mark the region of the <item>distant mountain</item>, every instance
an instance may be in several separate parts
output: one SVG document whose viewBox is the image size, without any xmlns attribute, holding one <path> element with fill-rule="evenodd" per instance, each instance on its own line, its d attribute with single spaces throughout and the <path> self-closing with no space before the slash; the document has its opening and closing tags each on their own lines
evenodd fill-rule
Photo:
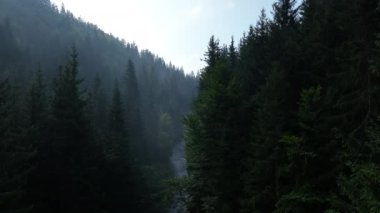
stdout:
<svg viewBox="0 0 380 213">
<path fill-rule="evenodd" d="M 8 62 L 0 65 L 2 70 L 7 69 L 14 68 L 15 64 L 12 57 L 16 56 L 21 57 L 26 60 L 17 60 L 18 69 L 19 73 L 22 66 L 30 70 L 34 70 L 40 63 L 45 70 L 56 70 L 58 64 L 62 64 L 66 58 L 68 50 L 74 44 L 78 50 L 81 64 L 81 69 L 82 73 L 86 78 L 91 79 L 95 77 L 96 73 L 100 74 L 102 78 L 113 81 L 115 77 L 120 77 L 126 66 L 126 61 L 131 58 L 138 70 L 154 70 L 154 72 L 161 73 L 158 77 L 161 82 L 165 79 L 165 74 L 175 71 L 180 72 L 184 72 L 170 64 L 166 64 L 162 59 L 148 51 L 139 51 L 135 44 L 128 43 L 102 31 L 95 24 L 87 23 L 74 17 L 72 13 L 63 8 L 59 9 L 47 0 L 0 0 L 0 38 L 3 42 L 1 49 L 1 58 L 8 57 Z M 142 72 L 138 72 L 140 78 Z M 27 79 L 28 75 L 23 77 Z"/>
<path fill-rule="evenodd" d="M 59 9 L 48 0 L 0 0 L 0 75 L 10 76 L 18 87 L 26 87 L 33 74 L 40 66 L 48 80 L 54 78 L 58 72 L 58 66 L 64 64 L 68 57 L 70 49 L 74 44 L 79 54 L 80 76 L 84 78 L 84 87 L 91 88 L 97 75 L 102 81 L 106 93 L 109 95 L 117 78 L 122 82 L 127 65 L 128 58 L 132 60 L 135 66 L 137 79 L 142 99 L 142 115 L 146 111 L 168 112 L 181 115 L 189 109 L 192 97 L 196 94 L 196 80 L 194 76 L 186 76 L 182 70 L 175 67 L 147 50 L 140 51 L 135 44 L 127 43 L 122 40 L 104 32 L 95 25 L 75 18 L 72 13 L 63 9 Z"/>
</svg>

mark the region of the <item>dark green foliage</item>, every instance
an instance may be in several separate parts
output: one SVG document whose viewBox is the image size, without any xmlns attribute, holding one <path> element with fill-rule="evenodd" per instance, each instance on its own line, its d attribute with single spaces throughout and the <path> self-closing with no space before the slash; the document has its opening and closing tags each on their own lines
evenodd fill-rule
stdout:
<svg viewBox="0 0 380 213">
<path fill-rule="evenodd" d="M 37 193 L 41 193 L 41 199 L 37 199 L 36 211 L 48 211 L 69 212 L 81 209 L 82 210 L 96 209 L 98 204 L 96 188 L 91 177 L 94 169 L 94 163 L 98 154 L 95 149 L 95 145 L 92 141 L 92 132 L 88 117 L 85 112 L 86 101 L 83 98 L 79 88 L 82 80 L 78 80 L 78 67 L 77 54 L 75 49 L 73 49 L 70 60 L 66 65 L 63 70 L 61 69 L 58 77 L 55 81 L 54 92 L 51 102 L 51 109 L 47 130 L 45 134 L 45 143 L 40 150 L 45 153 L 39 165 L 39 169 L 40 183 L 45 190 L 39 189 Z"/>
<path fill-rule="evenodd" d="M 26 99 L 26 112 L 25 114 L 27 119 L 26 123 L 27 125 L 26 129 L 27 133 L 26 139 L 27 143 L 31 146 L 36 153 L 34 157 L 28 161 L 33 165 L 32 169 L 30 174 L 28 178 L 27 188 L 27 192 L 26 196 L 29 202 L 36 204 L 34 198 L 39 194 L 37 191 L 41 190 L 40 185 L 41 183 L 39 179 L 41 174 L 41 170 L 40 170 L 46 155 L 43 151 L 46 151 L 46 145 L 47 141 L 45 139 L 47 129 L 48 119 L 48 100 L 46 88 L 43 77 L 41 68 L 40 67 L 36 73 L 31 86 L 29 89 L 29 95 Z"/>
<path fill-rule="evenodd" d="M 238 182 L 232 181 L 239 178 L 240 166 L 240 161 L 234 161 L 240 158 L 241 147 L 233 145 L 239 141 L 237 133 L 234 131 L 233 126 L 240 123 L 240 115 L 237 108 L 239 100 L 235 93 L 236 85 L 232 78 L 234 68 L 231 62 L 237 58 L 234 52 L 234 48 L 231 44 L 229 55 L 225 54 L 224 50 L 220 50 L 217 42 L 211 37 L 205 61 L 209 64 L 204 70 L 200 77 L 200 89 L 198 98 L 194 105 L 193 113 L 188 116 L 186 120 L 187 132 L 187 150 L 186 155 L 188 163 L 188 170 L 190 177 L 190 202 L 188 205 L 189 210 L 195 212 L 232 212 L 239 209 L 239 203 L 234 200 L 239 195 Z"/>
<path fill-rule="evenodd" d="M 147 138 L 145 136 L 145 130 L 142 125 L 140 106 L 141 105 L 140 94 L 138 85 L 136 77 L 136 72 L 134 63 L 129 59 L 127 65 L 127 67 L 124 78 L 125 92 L 125 98 L 126 106 L 125 106 L 127 114 L 128 119 L 127 120 L 126 127 L 129 133 L 130 142 L 139 155 L 144 155 L 144 147 L 146 147 Z"/>
<path fill-rule="evenodd" d="M 107 128 L 107 99 L 106 92 L 104 86 L 104 82 L 100 79 L 99 75 L 97 75 L 94 80 L 91 90 L 91 103 L 93 111 L 93 120 L 95 128 L 97 132 L 97 133 L 101 135 Z"/>
<path fill-rule="evenodd" d="M 192 112 L 186 119 L 186 152 L 189 177 L 188 189 L 190 200 L 188 204 L 188 212 L 379 212 L 379 179 L 378 145 L 379 87 L 379 53 L 377 43 L 378 24 L 380 15 L 378 1 L 328 1 L 306 0 L 299 4 L 292 0 L 278 0 L 273 6 L 273 19 L 268 19 L 263 11 L 255 27 L 250 27 L 248 32 L 240 41 L 238 52 L 232 48 L 225 54 L 226 48 L 220 47 L 216 39 L 212 37 L 205 55 L 207 64 L 200 77 L 199 95 L 194 104 Z"/>
<path fill-rule="evenodd" d="M 207 52 L 205 53 L 205 57 L 204 61 L 208 64 L 209 67 L 213 67 L 216 65 L 217 61 L 220 57 L 221 55 L 221 51 L 219 45 L 219 41 L 214 38 L 216 37 L 212 36 L 209 41 L 208 48 Z"/>
<path fill-rule="evenodd" d="M 15 100 L 14 91 L 11 87 L 9 80 L 5 79 L 0 82 L 0 160 L 1 164 L 0 169 L 0 211 L 5 212 L 15 211 L 22 212 L 27 212 L 31 209 L 32 205 L 24 200 L 25 196 L 28 177 L 32 168 L 33 168 L 29 161 L 34 157 L 35 153 L 32 147 L 25 140 L 25 133 L 20 127 L 20 120 L 17 115 L 20 111 L 17 109 Z"/>
<path fill-rule="evenodd" d="M 109 115 L 108 130 L 104 146 L 105 164 L 105 171 L 104 187 L 102 191 L 105 193 L 104 202 L 105 208 L 112 212 L 124 212 L 128 211 L 133 212 L 138 212 L 140 207 L 138 202 L 140 198 L 137 189 L 136 184 L 138 184 L 136 172 L 132 170 L 135 166 L 132 166 L 132 159 L 130 156 L 130 149 L 129 138 L 127 135 L 125 120 L 125 114 L 122 99 L 117 81 L 116 81 L 111 103 Z"/>
<path fill-rule="evenodd" d="M 126 129 L 125 124 L 125 115 L 121 98 L 120 90 L 119 89 L 118 83 L 116 80 L 115 87 L 113 93 L 109 116 L 109 131 L 115 134 L 119 134 L 125 136 Z"/>
<path fill-rule="evenodd" d="M 46 85 L 45 85 L 42 73 L 41 67 L 40 66 L 37 72 L 36 72 L 34 81 L 33 81 L 30 89 L 28 98 L 27 102 L 27 106 L 28 122 L 30 125 L 38 127 L 39 126 L 46 122 L 46 116 L 48 103 L 46 91 Z"/>
</svg>

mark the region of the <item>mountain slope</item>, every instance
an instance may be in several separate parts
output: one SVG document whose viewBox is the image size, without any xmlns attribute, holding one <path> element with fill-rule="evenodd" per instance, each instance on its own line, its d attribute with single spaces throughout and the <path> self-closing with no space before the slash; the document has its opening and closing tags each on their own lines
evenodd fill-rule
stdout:
<svg viewBox="0 0 380 213">
<path fill-rule="evenodd" d="M 139 174 L 147 193 L 143 199 L 149 199 L 158 213 L 168 205 L 162 202 L 162 196 L 153 196 L 161 193 L 165 186 L 161 184 L 163 180 L 174 176 L 169 160 L 173 147 L 182 140 L 182 119 L 189 110 L 192 100 L 196 94 L 197 80 L 194 76 L 185 75 L 183 71 L 166 62 L 161 58 L 146 50 L 140 52 L 136 45 L 125 42 L 111 35 L 105 33 L 95 25 L 83 21 L 74 17 L 70 12 L 52 5 L 49 0 L 0 0 L 0 82 L 10 82 L 21 117 L 25 117 L 23 108 L 27 108 L 28 93 L 36 72 L 40 68 L 45 83 L 47 96 L 52 99 L 56 82 L 61 78 L 59 74 L 60 66 L 64 66 L 70 58 L 70 50 L 74 45 L 78 56 L 78 75 L 83 81 L 80 85 L 83 98 L 88 100 L 92 126 L 94 130 L 95 143 L 103 143 L 107 135 L 110 111 L 114 105 L 111 97 L 115 88 L 115 82 L 118 82 L 125 115 L 127 133 L 134 170 Z M 0 193 L 4 190 L 0 187 Z"/>
</svg>

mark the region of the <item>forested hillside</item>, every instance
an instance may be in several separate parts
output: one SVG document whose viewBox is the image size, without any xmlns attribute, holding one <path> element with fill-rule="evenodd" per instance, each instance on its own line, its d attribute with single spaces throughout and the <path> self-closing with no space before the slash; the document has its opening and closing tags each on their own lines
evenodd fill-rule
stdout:
<svg viewBox="0 0 380 213">
<path fill-rule="evenodd" d="M 48 0 L 0 0 L 0 212 L 36 213 L 53 212 L 63 213 L 80 212 L 148 212 L 233 213 L 270 212 L 285 213 L 318 212 L 333 213 L 380 212 L 380 2 L 376 0 L 275 0 L 271 11 L 263 11 L 256 24 L 251 26 L 241 39 L 233 38 L 229 45 L 220 44 L 215 36 L 211 36 L 204 58 L 206 65 L 197 77 L 189 75 L 147 50 L 139 50 L 137 46 L 105 33 L 96 26 L 79 19 L 63 7 L 59 9 Z M 182 145 L 184 137 L 187 172 L 183 170 Z"/>
<path fill-rule="evenodd" d="M 185 114 L 189 111 L 192 101 L 196 94 L 197 80 L 194 76 L 189 75 L 146 50 L 140 51 L 136 45 L 128 43 L 103 32 L 96 26 L 76 18 L 63 8 L 59 9 L 48 0 L 0 0 L 0 212 L 167 212 L 171 204 L 171 194 L 167 192 L 166 180 L 174 177 L 174 173 L 170 160 L 173 148 L 182 141 L 183 133 L 182 123 Z"/>
<path fill-rule="evenodd" d="M 380 125 L 379 121 L 380 69 L 379 0 L 304 0 L 299 7 L 295 0 L 276 0 L 271 15 L 263 11 L 258 22 L 235 44 L 233 40 L 229 46 L 221 45 L 215 37 L 211 37 L 205 57 L 207 64 L 200 74 L 199 93 L 191 113 L 186 120 L 186 150 L 188 177 L 183 179 L 185 194 L 184 199 L 189 212 L 279 212 L 329 212 L 380 212 Z"/>
</svg>

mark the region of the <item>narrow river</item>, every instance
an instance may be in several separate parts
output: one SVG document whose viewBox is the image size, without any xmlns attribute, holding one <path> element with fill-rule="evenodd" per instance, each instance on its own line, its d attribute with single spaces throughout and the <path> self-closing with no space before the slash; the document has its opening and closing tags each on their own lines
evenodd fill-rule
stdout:
<svg viewBox="0 0 380 213">
<path fill-rule="evenodd" d="M 184 141 L 182 141 L 176 145 L 173 150 L 170 160 L 175 172 L 175 176 L 178 177 L 182 177 L 187 175 L 186 167 L 185 152 L 185 146 Z M 182 203 L 176 201 L 176 199 L 175 199 L 170 210 L 169 209 L 169 213 L 184 213 L 187 211 L 186 210 Z"/>
<path fill-rule="evenodd" d="M 173 150 L 172 155 L 170 159 L 175 172 L 176 177 L 181 177 L 187 175 L 186 166 L 185 154 L 185 150 L 184 141 L 182 141 L 176 145 Z"/>
</svg>

